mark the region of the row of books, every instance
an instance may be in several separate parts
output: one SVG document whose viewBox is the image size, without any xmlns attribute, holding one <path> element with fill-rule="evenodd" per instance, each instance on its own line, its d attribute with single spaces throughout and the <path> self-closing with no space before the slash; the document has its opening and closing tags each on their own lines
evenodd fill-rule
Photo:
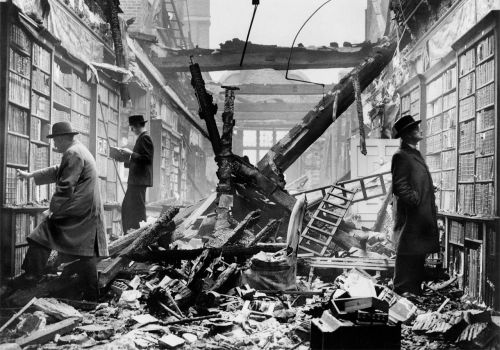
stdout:
<svg viewBox="0 0 500 350">
<path fill-rule="evenodd" d="M 15 43 L 17 45 L 30 54 L 31 52 L 31 42 L 29 38 L 25 32 L 17 25 L 12 23 L 11 27 L 10 38 L 11 42 Z"/>
<path fill-rule="evenodd" d="M 90 100 L 81 96 L 77 94 L 72 94 L 71 97 L 71 108 L 79 113 L 89 116 L 90 114 Z"/>
<path fill-rule="evenodd" d="M 412 102 L 410 106 L 410 113 L 413 117 L 414 116 L 418 114 L 419 114 L 420 110 L 420 102 L 418 101 L 414 101 L 416 102 Z M 419 119 L 418 117 L 417 119 Z"/>
<path fill-rule="evenodd" d="M 31 129 L 30 136 L 31 140 L 41 141 L 46 142 L 48 142 L 48 139 L 46 138 L 50 131 L 50 126 L 49 122 L 32 116 L 31 120 L 30 131 Z"/>
<path fill-rule="evenodd" d="M 459 138 L 458 143 L 459 151 L 470 151 L 474 150 L 475 146 L 475 123 L 474 119 L 469 121 L 463 122 L 459 124 Z"/>
<path fill-rule="evenodd" d="M 474 222 L 468 221 L 466 221 L 464 227 L 464 234 L 465 238 L 471 239 L 478 240 L 480 239 L 479 232 L 480 224 Z"/>
<path fill-rule="evenodd" d="M 455 106 L 456 106 L 456 91 L 452 91 L 452 92 L 443 96 L 443 110 L 446 110 Z"/>
<path fill-rule="evenodd" d="M 487 155 L 494 154 L 495 152 L 495 134 L 494 130 L 487 130 L 489 131 L 478 133 L 476 136 L 476 153 L 478 156 L 483 155 Z"/>
<path fill-rule="evenodd" d="M 476 93 L 476 108 L 479 109 L 492 104 L 495 102 L 495 84 L 491 83 L 478 90 Z"/>
<path fill-rule="evenodd" d="M 456 115 L 456 109 L 454 108 L 451 109 L 443 113 L 443 129 L 457 128 L 456 127 L 457 120 Z"/>
<path fill-rule="evenodd" d="M 442 171 L 441 174 L 441 186 L 440 186 L 442 190 L 446 190 L 448 191 L 455 190 L 456 181 L 456 177 L 455 170 L 450 170 L 446 171 Z"/>
<path fill-rule="evenodd" d="M 441 198 L 440 199 L 440 205 L 439 207 L 441 211 L 448 212 L 455 212 L 456 203 L 455 198 L 455 191 L 453 190 L 441 190 L 440 193 Z"/>
<path fill-rule="evenodd" d="M 487 83 L 492 81 L 494 78 L 494 60 L 490 60 L 478 66 L 476 69 L 477 86 L 480 87 Z"/>
<path fill-rule="evenodd" d="M 4 203 L 8 205 L 22 205 L 27 203 L 27 182 L 19 180 L 17 176 L 16 168 L 8 167 L 6 169 L 5 192 Z"/>
<path fill-rule="evenodd" d="M 457 202 L 458 207 L 457 209 L 459 213 L 464 214 L 473 215 L 475 214 L 474 205 L 474 184 L 458 184 L 458 191 L 457 195 L 458 199 L 458 204 Z"/>
<path fill-rule="evenodd" d="M 494 156 L 489 156 L 491 157 L 485 157 L 477 158 L 476 161 L 476 174 L 477 180 L 481 181 L 488 180 L 493 180 L 494 173 L 495 167 Z"/>
<path fill-rule="evenodd" d="M 98 176 L 105 178 L 107 177 L 107 156 L 99 153 L 97 154 L 96 155 L 96 165 L 98 173 Z M 98 143 L 99 145 L 99 140 Z"/>
<path fill-rule="evenodd" d="M 473 212 L 477 215 L 494 215 L 494 206 L 495 208 L 494 199 L 496 198 L 493 183 L 475 183 L 475 212 Z"/>
<path fill-rule="evenodd" d="M 37 185 L 33 182 L 31 182 L 31 202 L 42 204 L 47 203 L 50 197 L 49 194 L 49 185 Z"/>
<path fill-rule="evenodd" d="M 16 51 L 11 48 L 10 47 L 9 68 L 12 70 L 26 77 L 27 78 L 29 78 L 31 71 L 31 65 L 30 58 L 26 56 L 20 54 Z"/>
<path fill-rule="evenodd" d="M 71 105 L 71 96 L 69 92 L 57 85 L 54 85 L 53 93 L 54 91 L 53 97 L 56 102 L 65 106 L 69 108 Z"/>
<path fill-rule="evenodd" d="M 461 76 L 471 71 L 475 68 L 475 53 L 474 49 L 471 49 L 460 55 L 459 60 L 459 75 Z"/>
<path fill-rule="evenodd" d="M 430 117 L 435 116 L 442 112 L 442 99 L 441 97 L 434 101 L 435 102 L 429 103 L 427 105 L 427 116 Z"/>
<path fill-rule="evenodd" d="M 465 154 L 461 154 L 459 155 L 458 166 L 458 175 L 459 181 L 472 181 L 474 180 L 475 170 L 474 162 L 475 158 L 473 153 L 469 153 Z"/>
<path fill-rule="evenodd" d="M 52 123 L 54 123 L 64 121 L 71 122 L 71 115 L 68 111 L 64 110 L 60 110 L 55 108 L 52 111 Z"/>
<path fill-rule="evenodd" d="M 411 103 L 413 103 L 417 101 L 419 101 L 420 97 L 420 90 L 418 87 L 416 88 L 410 92 L 410 99 Z"/>
<path fill-rule="evenodd" d="M 441 154 L 432 154 L 434 155 L 430 155 L 426 156 L 426 162 L 430 171 L 440 170 L 442 168 L 441 165 Z"/>
<path fill-rule="evenodd" d="M 109 181 L 116 182 L 117 180 L 117 178 L 115 166 L 113 160 L 114 159 L 108 158 L 107 161 L 107 180 Z"/>
<path fill-rule="evenodd" d="M 481 268 L 480 270 L 481 262 L 481 254 L 479 249 L 475 249 L 465 248 L 465 259 L 466 263 L 465 274 L 464 279 L 465 277 L 466 283 L 464 293 L 473 298 L 479 298 L 480 296 Z"/>
<path fill-rule="evenodd" d="M 448 150 L 450 151 L 445 151 L 441 153 L 442 161 L 441 160 L 442 169 L 451 169 L 456 167 L 456 150 Z"/>
<path fill-rule="evenodd" d="M 61 86 L 65 88 L 71 88 L 73 83 L 72 74 L 63 72 L 63 71 L 60 65 L 56 62 L 54 62 L 53 77 L 54 81 Z"/>
<path fill-rule="evenodd" d="M 15 226 L 15 245 L 25 244 L 27 243 L 26 238 L 26 237 L 30 232 L 30 224 L 29 226 L 30 215 L 27 213 L 16 213 L 18 214 L 14 214 Z"/>
<path fill-rule="evenodd" d="M 8 109 L 8 131 L 10 131 L 22 134 L 27 135 L 28 129 L 28 111 L 21 109 L 16 106 L 9 104 Z"/>
<path fill-rule="evenodd" d="M 91 96 L 91 86 L 83 79 L 78 75 L 74 73 L 73 74 L 73 79 L 72 90 L 77 93 L 86 98 L 90 98 Z"/>
<path fill-rule="evenodd" d="M 440 133 L 432 136 L 430 136 L 426 139 L 427 153 L 431 153 L 440 152 L 442 149 L 442 134 Z"/>
<path fill-rule="evenodd" d="M 449 256 L 448 269 L 450 276 L 457 276 L 458 288 L 463 288 L 463 267 L 464 253 L 462 247 L 453 246 L 449 246 Z"/>
<path fill-rule="evenodd" d="M 28 160 L 29 140 L 25 138 L 12 134 L 8 134 L 7 137 L 6 152 L 7 158 L 7 162 L 13 164 L 27 166 L 28 164 Z"/>
<path fill-rule="evenodd" d="M 462 121 L 474 118 L 476 110 L 475 104 L 475 100 L 474 96 L 471 96 L 467 98 L 460 101 L 459 102 L 459 121 Z"/>
<path fill-rule="evenodd" d="M 44 119 L 49 120 L 50 118 L 50 100 L 46 98 L 43 96 L 37 94 L 33 94 L 32 99 L 31 114 Z"/>
<path fill-rule="evenodd" d="M 443 73 L 443 79 L 442 77 L 443 83 L 443 91 L 446 92 L 456 87 L 457 83 L 456 68 L 456 66 L 454 66 L 449 69 Z"/>
<path fill-rule="evenodd" d="M 50 52 L 46 50 L 39 45 L 35 43 L 34 45 L 33 43 L 33 64 L 40 68 L 46 72 L 50 73 L 51 69 L 51 56 Z"/>
<path fill-rule="evenodd" d="M 443 150 L 446 150 L 452 148 L 456 148 L 456 130 L 454 129 L 448 129 L 442 132 L 442 146 Z"/>
<path fill-rule="evenodd" d="M 436 98 L 442 94 L 443 92 L 443 76 L 441 75 L 436 79 L 427 84 L 427 98 L 428 100 L 432 100 Z"/>
<path fill-rule="evenodd" d="M 494 108 L 489 108 L 491 109 L 484 109 L 478 112 L 477 115 L 477 130 L 478 132 L 495 126 L 495 113 Z"/>
<path fill-rule="evenodd" d="M 495 36 L 491 35 L 479 42 L 476 48 L 478 62 L 479 62 L 490 56 L 494 53 L 494 37 Z"/>
<path fill-rule="evenodd" d="M 464 244 L 465 230 L 465 226 L 463 222 L 453 220 L 448 224 L 450 225 L 449 230 L 449 240 L 454 243 Z"/>
<path fill-rule="evenodd" d="M 100 178 L 99 181 L 99 186 L 100 190 L 101 198 L 103 202 L 115 202 L 118 200 L 117 195 L 117 187 L 116 189 L 117 183 L 115 182 L 107 181 L 106 179 Z M 113 215 L 108 213 L 108 217 L 106 221 L 107 222 L 113 222 L 110 219 L 109 215 Z"/>
<path fill-rule="evenodd" d="M 439 115 L 431 118 L 428 118 L 426 123 L 427 135 L 430 136 L 442 131 L 442 117 L 443 116 Z"/>
<path fill-rule="evenodd" d="M 401 98 L 401 110 L 403 114 L 409 111 L 410 109 L 410 96 L 408 95 L 406 95 Z"/>
<path fill-rule="evenodd" d="M 49 147 L 47 146 L 41 146 L 33 144 L 32 143 L 30 150 L 31 155 L 30 164 L 30 171 L 33 171 L 43 169 L 49 166 Z"/>
<path fill-rule="evenodd" d="M 22 77 L 16 74 L 10 73 L 9 76 L 9 100 L 23 107 L 29 108 L 30 95 L 30 80 Z"/>
<path fill-rule="evenodd" d="M 37 69 L 33 69 L 32 74 L 32 88 L 39 92 L 44 93 L 42 94 L 50 95 L 51 84 L 51 80 L 50 75 L 47 74 L 42 71 Z"/>
<path fill-rule="evenodd" d="M 79 132 L 88 134 L 90 129 L 90 118 L 89 116 L 83 115 L 74 111 L 72 111 L 71 116 L 71 123 L 73 128 Z"/>
<path fill-rule="evenodd" d="M 459 97 L 462 98 L 471 94 L 475 92 L 475 72 L 471 72 L 471 73 L 461 78 L 460 77 L 459 88 Z"/>
</svg>

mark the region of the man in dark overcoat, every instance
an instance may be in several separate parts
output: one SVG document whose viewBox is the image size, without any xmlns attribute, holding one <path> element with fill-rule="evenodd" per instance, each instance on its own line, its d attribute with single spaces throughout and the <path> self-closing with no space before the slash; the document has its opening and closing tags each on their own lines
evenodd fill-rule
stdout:
<svg viewBox="0 0 500 350">
<path fill-rule="evenodd" d="M 401 138 L 401 145 L 397 152 L 393 155 L 391 167 L 393 190 L 394 227 L 394 240 L 396 251 L 396 256 L 394 282 L 394 292 L 404 295 L 410 293 L 417 295 L 421 294 L 421 285 L 424 279 L 424 265 L 427 254 L 439 252 L 439 236 L 437 223 L 434 187 L 430 172 L 422 156 L 416 147 L 418 142 L 423 139 L 422 134 L 419 128 L 420 121 L 416 121 L 409 115 L 405 115 L 394 123 L 395 138 Z"/>
<path fill-rule="evenodd" d="M 153 186 L 153 170 L 152 170 L 154 151 L 154 146 L 151 138 L 145 128 L 146 122 L 142 115 L 133 115 L 129 117 L 129 124 L 132 131 L 137 137 L 133 150 L 126 149 L 120 149 L 128 156 L 124 164 L 129 170 L 127 188 L 122 204 L 122 228 L 125 235 L 131 229 L 139 228 L 139 223 L 146 220 L 146 188 Z"/>
<path fill-rule="evenodd" d="M 103 210 L 99 189 L 95 159 L 86 147 L 73 137 L 79 132 L 73 131 L 69 122 L 60 122 L 53 125 L 52 132 L 47 137 L 53 139 L 56 150 L 62 153 L 62 159 L 60 164 L 32 172 L 18 170 L 18 177 L 22 179 L 34 178 L 35 183 L 39 185 L 55 183 L 55 191 L 52 196 L 48 210 L 44 219 L 27 238 L 29 245 L 22 267 L 25 272 L 24 276 L 25 280 L 37 280 L 42 274 L 52 249 L 59 253 L 62 262 L 79 260 L 77 270 L 79 271 L 81 284 L 84 288 L 84 299 L 95 299 L 97 295 L 97 278 L 96 257 L 104 257 L 108 255 L 107 239 L 105 230 Z"/>
</svg>

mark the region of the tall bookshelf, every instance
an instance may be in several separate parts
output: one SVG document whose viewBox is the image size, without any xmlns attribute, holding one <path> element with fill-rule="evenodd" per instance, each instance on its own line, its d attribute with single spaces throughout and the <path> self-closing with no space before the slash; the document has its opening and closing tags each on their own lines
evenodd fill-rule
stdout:
<svg viewBox="0 0 500 350">
<path fill-rule="evenodd" d="M 21 265 L 27 250 L 26 236 L 34 229 L 41 219 L 41 214 L 47 207 L 50 194 L 48 185 L 35 186 L 33 181 L 22 181 L 17 178 L 17 170 L 34 171 L 50 166 L 50 144 L 46 137 L 50 131 L 51 115 L 52 75 L 52 48 L 30 36 L 19 22 L 9 22 L 7 28 L 5 57 L 6 65 L 6 74 L 2 74 L 6 81 L 3 107 L 6 115 L 4 140 L 2 174 L 3 179 L 2 230 L 1 244 L 4 261 L 1 271 L 2 275 L 18 275 L 21 271 Z"/>
<path fill-rule="evenodd" d="M 456 72 L 456 66 L 453 65 L 426 84 L 426 95 L 427 99 L 425 132 L 426 154 L 426 161 L 434 183 L 440 189 L 436 194 L 436 204 L 441 212 L 454 212 L 456 203 L 455 199 L 456 175 L 456 139 L 457 123 L 456 100 L 456 87 L 457 83 Z"/>
<path fill-rule="evenodd" d="M 159 181 L 154 180 L 154 185 L 148 196 L 152 202 L 158 201 L 162 199 L 170 198 L 170 174 L 172 170 L 171 157 L 172 152 L 171 145 L 171 134 L 169 131 L 169 127 L 165 121 L 161 119 L 151 119 L 151 135 L 154 145 L 161 145 L 161 149 L 154 152 L 153 167 L 153 179 L 159 179 Z"/>
<path fill-rule="evenodd" d="M 400 116 L 407 115 L 411 115 L 416 120 L 421 120 L 420 113 L 420 84 L 412 84 L 412 87 L 406 93 L 402 94 L 401 99 L 401 112 Z"/>
<path fill-rule="evenodd" d="M 498 39 L 499 11 L 492 11 L 459 39 L 453 46 L 457 54 L 457 88 L 458 98 L 457 133 L 457 151 L 456 214 L 447 217 L 448 241 L 448 265 L 450 272 L 458 277 L 459 283 L 469 297 L 486 302 L 487 305 L 498 307 L 498 300 L 494 297 L 498 292 L 498 279 L 499 249 L 496 236 L 499 228 L 498 207 L 499 194 L 497 185 L 498 159 L 496 155 L 498 148 L 498 130 L 497 113 L 498 93 L 496 89 L 498 74 L 496 70 L 498 49 L 495 43 Z"/>
</svg>

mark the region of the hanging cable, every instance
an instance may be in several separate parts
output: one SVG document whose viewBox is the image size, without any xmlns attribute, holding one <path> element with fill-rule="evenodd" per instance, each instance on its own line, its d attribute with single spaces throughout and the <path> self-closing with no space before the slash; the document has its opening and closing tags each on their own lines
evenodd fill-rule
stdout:
<svg viewBox="0 0 500 350">
<path fill-rule="evenodd" d="M 248 31 L 245 43 L 242 54 L 240 62 L 240 67 L 242 66 L 246 50 L 251 30 L 255 16 L 257 8 L 259 4 L 259 0 L 252 0 L 252 4 L 254 5 L 254 9 L 250 25 Z"/>
<path fill-rule="evenodd" d="M 291 46 L 287 64 L 287 68 L 285 76 L 285 79 L 293 81 L 303 82 L 322 86 L 324 88 L 325 84 L 319 83 L 308 81 L 298 79 L 290 78 L 289 79 L 288 75 L 290 64 L 291 59 L 294 46 L 296 40 L 301 31 L 310 19 L 323 7 L 332 0 L 328 0 L 325 2 L 316 9 L 302 25 L 295 36 Z"/>
</svg>

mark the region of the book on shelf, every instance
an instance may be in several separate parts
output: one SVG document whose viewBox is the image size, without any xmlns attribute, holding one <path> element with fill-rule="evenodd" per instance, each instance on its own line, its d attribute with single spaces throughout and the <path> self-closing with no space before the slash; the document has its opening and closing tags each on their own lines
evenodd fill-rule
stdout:
<svg viewBox="0 0 500 350">
<path fill-rule="evenodd" d="M 474 150 L 476 141 L 475 136 L 475 120 L 468 120 L 470 121 L 463 122 L 459 124 L 459 139 L 458 143 L 459 151 L 470 151 Z"/>
<path fill-rule="evenodd" d="M 14 276 L 18 276 L 22 271 L 22 264 L 23 262 L 28 249 L 28 245 L 24 245 L 16 247 L 15 246 L 14 259 Z"/>
<path fill-rule="evenodd" d="M 71 97 L 70 93 L 59 86 L 58 85 L 54 85 L 53 93 L 54 91 L 53 97 L 56 102 L 63 105 L 64 106 L 69 107 L 71 104 Z"/>
<path fill-rule="evenodd" d="M 13 73 L 9 73 L 9 101 L 10 101 L 24 107 L 28 108 L 30 99 L 30 80 Z"/>
<path fill-rule="evenodd" d="M 8 108 L 8 131 L 15 132 L 20 134 L 27 135 L 28 129 L 28 115 L 27 111 L 19 108 L 9 103 Z"/>
<path fill-rule="evenodd" d="M 68 111 L 62 110 L 60 110 L 56 108 L 54 108 L 52 112 L 52 124 L 64 121 L 71 122 L 71 115 Z"/>
<path fill-rule="evenodd" d="M 492 129 L 485 132 L 481 132 L 476 135 L 476 152 L 477 156 L 494 154 L 495 150 L 495 131 Z"/>
<path fill-rule="evenodd" d="M 451 92 L 443 96 L 443 110 L 446 110 L 451 108 L 455 106 L 456 104 L 456 92 L 454 91 Z"/>
<path fill-rule="evenodd" d="M 474 184 L 458 184 L 458 191 L 457 195 L 458 199 L 458 212 L 462 214 L 475 215 L 474 206 Z"/>
<path fill-rule="evenodd" d="M 457 147 L 456 146 L 456 129 L 446 129 L 442 134 L 442 149 L 444 150 Z"/>
<path fill-rule="evenodd" d="M 475 298 L 479 298 L 481 276 L 480 275 L 480 268 L 481 264 L 480 257 L 481 255 L 479 249 L 466 248 L 465 252 L 466 266 L 465 276 L 466 280 L 467 293 L 470 297 Z"/>
<path fill-rule="evenodd" d="M 468 74 L 460 79 L 459 84 L 459 97 L 462 98 L 471 94 L 474 93 L 475 89 L 475 82 L 476 80 L 475 76 L 475 72 L 471 72 L 473 73 Z"/>
<path fill-rule="evenodd" d="M 475 115 L 476 108 L 475 107 L 475 100 L 474 96 L 471 96 L 459 101 L 459 120 L 460 122 L 474 117 Z"/>
<path fill-rule="evenodd" d="M 441 163 L 443 169 L 448 169 L 455 168 L 456 166 L 456 150 L 451 150 L 447 151 L 443 151 L 441 154 L 442 159 Z"/>
<path fill-rule="evenodd" d="M 15 24 L 11 24 L 10 40 L 21 48 L 26 51 L 26 53 L 30 54 L 31 50 L 31 42 L 28 37 L 26 33 L 17 25 Z"/>
<path fill-rule="evenodd" d="M 8 163 L 19 165 L 28 165 L 28 164 L 29 139 L 15 135 L 9 134 L 7 136 L 7 142 L 6 146 L 7 150 L 7 156 L 6 158 Z"/>
<path fill-rule="evenodd" d="M 28 200 L 27 195 L 27 181 L 21 181 L 17 176 L 16 168 L 8 167 L 6 169 L 5 194 L 4 203 L 10 205 L 21 205 L 26 204 Z"/>
<path fill-rule="evenodd" d="M 449 170 L 447 171 L 442 171 L 442 184 L 441 189 L 446 190 L 454 190 L 456 184 L 455 177 L 455 170 Z"/>
<path fill-rule="evenodd" d="M 476 183 L 475 186 L 475 214 L 480 215 L 494 215 L 494 203 L 495 193 L 493 183 Z"/>
<path fill-rule="evenodd" d="M 450 90 L 456 87 L 456 81 L 457 83 L 456 74 L 456 66 L 454 66 L 449 69 L 443 73 L 442 79 L 443 81 L 443 89 L 445 92 Z"/>
<path fill-rule="evenodd" d="M 35 43 L 33 45 L 33 64 L 39 67 L 45 71 L 49 73 L 50 73 L 51 61 L 51 56 L 50 52 L 46 50 L 39 45 Z"/>
<path fill-rule="evenodd" d="M 455 200 L 455 191 L 453 190 L 441 190 L 441 204 L 440 209 L 445 212 L 455 212 L 456 201 Z"/>
<path fill-rule="evenodd" d="M 475 52 L 473 49 L 467 51 L 461 55 L 460 54 L 459 61 L 459 75 L 461 76 L 469 72 L 475 68 Z"/>
<path fill-rule="evenodd" d="M 33 94 L 32 97 L 32 101 L 31 112 L 32 114 L 44 119 L 48 120 L 50 117 L 50 101 L 46 98 L 42 96 L 37 94 Z"/>
<path fill-rule="evenodd" d="M 477 66 L 476 71 L 477 82 L 477 86 L 480 87 L 487 83 L 492 81 L 494 77 L 494 60 L 490 60 L 486 62 Z"/>
<path fill-rule="evenodd" d="M 493 108 L 489 109 L 484 109 L 478 112 L 477 115 L 477 131 L 481 131 L 490 128 L 494 127 L 495 123 L 495 112 Z"/>
<path fill-rule="evenodd" d="M 475 172 L 474 166 L 474 162 L 475 158 L 473 153 L 469 153 L 467 154 L 461 154 L 459 155 L 458 164 L 458 175 L 459 181 L 473 181 L 474 179 Z"/>
<path fill-rule="evenodd" d="M 495 87 L 494 83 L 491 83 L 481 88 L 476 91 L 476 109 L 480 109 L 493 104 L 495 101 Z"/>
<path fill-rule="evenodd" d="M 106 200 L 109 202 L 116 202 L 117 200 L 117 191 L 116 182 L 108 181 L 106 183 Z"/>
<path fill-rule="evenodd" d="M 488 156 L 490 157 L 485 157 L 477 158 L 476 161 L 476 169 L 475 173 L 478 181 L 479 180 L 480 181 L 493 180 L 494 172 L 494 167 L 495 163 L 494 160 L 494 156 Z"/>
<path fill-rule="evenodd" d="M 11 47 L 9 50 L 9 68 L 14 71 L 26 77 L 30 76 L 31 69 L 31 65 L 30 58 L 26 56 L 22 55 L 13 49 Z"/>
<path fill-rule="evenodd" d="M 32 87 L 36 92 L 40 92 L 46 95 L 50 95 L 51 81 L 50 75 L 47 74 L 37 69 L 33 69 L 32 74 Z"/>
<path fill-rule="evenodd" d="M 479 42 L 476 48 L 477 58 L 479 62 L 490 56 L 494 53 L 494 37 L 495 36 L 491 35 Z"/>
<path fill-rule="evenodd" d="M 479 235 L 479 224 L 475 222 L 467 221 L 465 223 L 464 232 L 465 238 L 477 240 L 480 238 Z"/>
<path fill-rule="evenodd" d="M 42 146 L 34 144 L 31 145 L 31 149 L 30 170 L 33 171 L 43 169 L 49 166 L 49 146 Z"/>
<path fill-rule="evenodd" d="M 15 227 L 15 245 L 26 244 L 27 244 L 26 237 L 28 233 L 29 235 L 28 224 L 29 214 L 25 213 L 16 213 L 15 215 L 14 213 Z"/>
</svg>

